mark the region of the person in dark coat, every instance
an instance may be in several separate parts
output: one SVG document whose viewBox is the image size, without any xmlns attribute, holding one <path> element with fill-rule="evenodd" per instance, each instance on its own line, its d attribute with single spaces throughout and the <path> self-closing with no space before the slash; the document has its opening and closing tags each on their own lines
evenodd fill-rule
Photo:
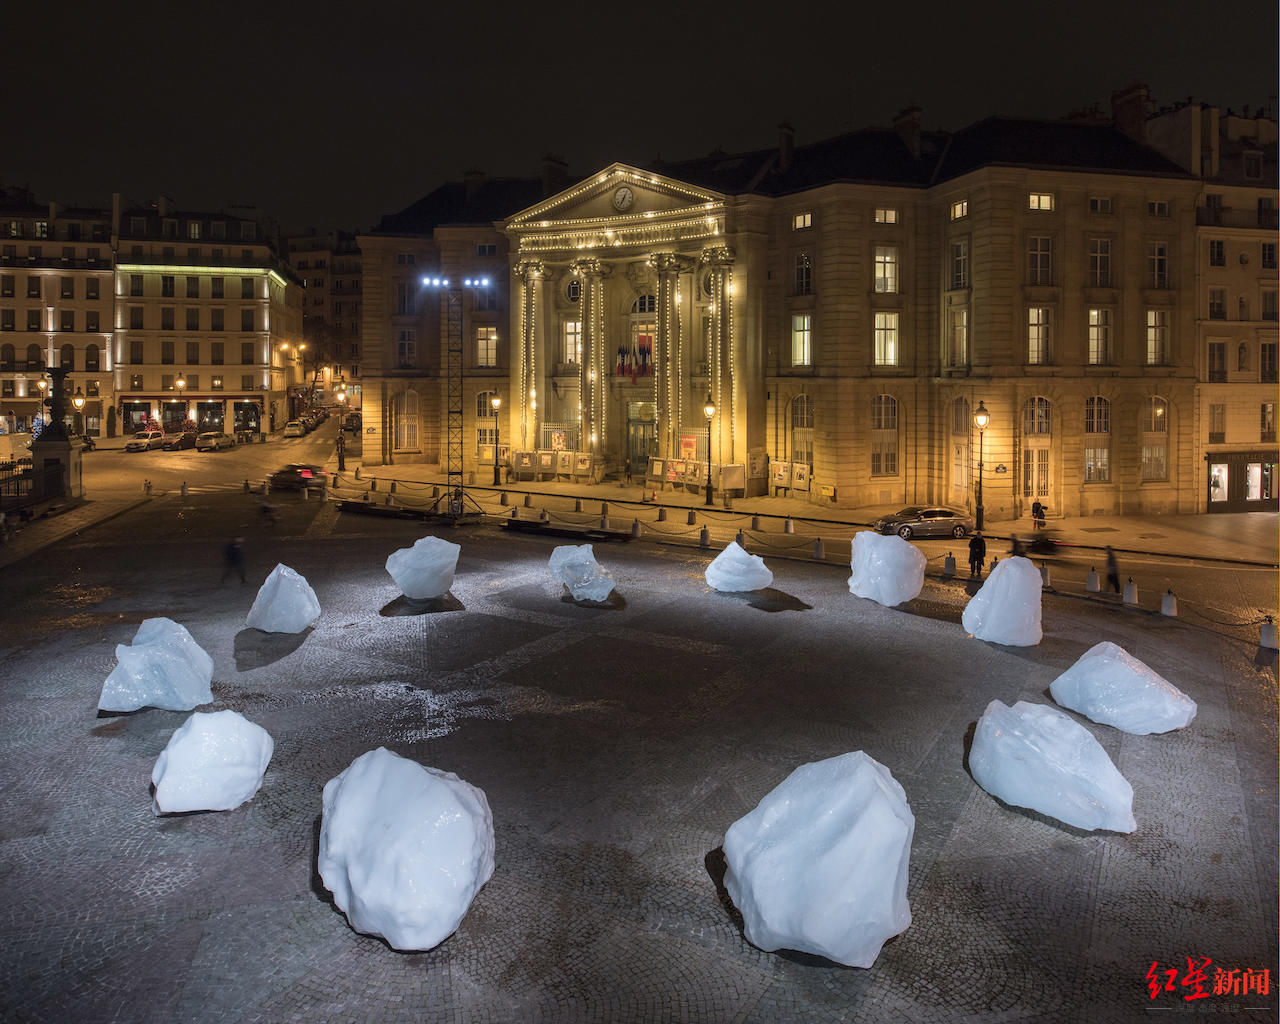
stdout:
<svg viewBox="0 0 1280 1024">
<path fill-rule="evenodd" d="M 970 578 L 980 578 L 986 555 L 986 544 L 981 532 L 977 531 L 973 535 L 969 543 L 969 556 Z"/>
<path fill-rule="evenodd" d="M 1122 591 L 1119 577 L 1118 566 L 1115 553 L 1113 548 L 1109 546 L 1106 549 L 1106 563 L 1108 584 L 1116 594 L 1120 594 Z"/>
<path fill-rule="evenodd" d="M 238 573 L 241 583 L 245 583 L 246 579 L 242 546 L 244 538 L 236 537 L 227 544 L 223 553 L 224 567 L 220 583 L 225 582 L 229 574 L 233 572 Z"/>
</svg>

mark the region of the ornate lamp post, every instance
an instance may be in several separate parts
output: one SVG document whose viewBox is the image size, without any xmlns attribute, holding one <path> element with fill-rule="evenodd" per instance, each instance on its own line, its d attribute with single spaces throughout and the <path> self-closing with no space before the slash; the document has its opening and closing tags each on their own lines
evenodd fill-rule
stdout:
<svg viewBox="0 0 1280 1024">
<path fill-rule="evenodd" d="M 713 418 L 716 411 L 716 408 L 709 391 L 703 409 L 708 421 L 708 446 L 707 450 L 708 466 L 706 485 L 705 505 L 710 507 L 713 503 L 712 490 L 711 447 L 711 431 Z"/>
<path fill-rule="evenodd" d="M 175 381 L 175 385 L 179 395 L 179 405 L 181 412 L 181 420 L 184 427 L 187 419 L 187 410 L 184 398 L 184 393 L 186 385 L 186 381 L 184 375 L 179 375 Z"/>
<path fill-rule="evenodd" d="M 489 398 L 495 419 L 494 470 L 493 483 L 496 488 L 501 485 L 500 472 L 500 426 L 499 411 L 502 401 L 501 397 L 496 392 Z"/>
<path fill-rule="evenodd" d="M 75 431 L 78 435 L 83 433 L 83 428 L 82 411 L 86 402 L 86 399 L 81 388 L 77 387 L 76 391 L 71 400 L 76 412 L 76 418 Z"/>
<path fill-rule="evenodd" d="M 979 429 L 980 437 L 980 450 L 978 467 L 979 471 L 976 495 L 976 507 L 975 524 L 978 531 L 982 530 L 984 517 L 983 495 L 984 433 L 990 421 L 990 414 L 985 408 L 984 403 L 980 400 L 979 405 L 973 416 L 973 423 Z"/>
</svg>

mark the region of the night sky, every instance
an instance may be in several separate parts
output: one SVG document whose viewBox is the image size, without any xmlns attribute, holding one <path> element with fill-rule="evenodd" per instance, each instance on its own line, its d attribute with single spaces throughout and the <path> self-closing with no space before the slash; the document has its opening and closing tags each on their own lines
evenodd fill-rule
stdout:
<svg viewBox="0 0 1280 1024">
<path fill-rule="evenodd" d="M 41 200 L 106 205 L 113 190 L 140 202 L 168 193 L 184 208 L 210 210 L 230 204 L 252 204 L 287 227 L 365 229 L 473 166 L 493 176 L 536 176 L 546 152 L 563 156 L 578 177 L 618 160 L 677 159 L 775 144 L 777 122 L 790 119 L 800 144 L 861 127 L 886 124 L 911 100 L 923 108 L 923 127 L 953 129 L 992 114 L 1053 118 L 1098 102 L 1108 111 L 1111 91 L 1144 80 L 1160 106 L 1191 97 L 1230 108 L 1273 103 L 1277 88 L 1277 5 L 1273 2 L 1038 2 L 776 3 L 669 4 L 665 3 L 383 3 L 223 4 L 11 5 L 5 16 L 6 121 L 0 153 L 0 184 L 29 186 Z"/>
</svg>

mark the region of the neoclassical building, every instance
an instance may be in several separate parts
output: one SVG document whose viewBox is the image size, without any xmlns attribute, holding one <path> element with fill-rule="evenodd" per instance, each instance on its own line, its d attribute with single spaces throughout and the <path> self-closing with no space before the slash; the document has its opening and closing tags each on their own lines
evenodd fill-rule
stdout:
<svg viewBox="0 0 1280 1024">
<path fill-rule="evenodd" d="M 917 110 L 907 110 L 890 129 L 869 129 L 802 146 L 783 125 L 774 148 L 649 167 L 614 164 L 578 182 L 559 181 L 553 163 L 542 181 L 468 181 L 444 187 L 359 239 L 365 258 L 365 463 L 446 462 L 448 410 L 462 411 L 465 466 L 483 467 L 497 433 L 518 474 L 617 474 L 629 460 L 634 478 L 699 487 L 710 460 L 714 484 L 729 493 L 787 493 L 846 507 L 926 501 L 973 507 L 979 457 L 987 517 L 1019 516 L 1035 499 L 1069 515 L 1197 511 L 1208 486 L 1198 436 L 1197 178 L 1111 123 L 990 119 L 953 133 L 922 132 Z M 445 350 L 460 336 L 464 347 L 460 393 L 449 392 Z M 481 273 L 492 279 L 489 289 L 458 287 Z M 980 404 L 991 416 L 981 436 L 972 416 Z"/>
</svg>

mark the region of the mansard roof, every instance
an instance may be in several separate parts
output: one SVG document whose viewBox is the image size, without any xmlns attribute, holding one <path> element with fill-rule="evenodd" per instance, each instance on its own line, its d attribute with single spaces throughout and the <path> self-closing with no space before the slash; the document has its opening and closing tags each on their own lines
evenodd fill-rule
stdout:
<svg viewBox="0 0 1280 1024">
<path fill-rule="evenodd" d="M 507 179 L 487 179 L 470 186 L 463 182 L 448 182 L 398 213 L 384 215 L 371 234 L 428 235 L 439 225 L 490 225 L 534 204 L 544 198 L 541 178 Z"/>
</svg>

